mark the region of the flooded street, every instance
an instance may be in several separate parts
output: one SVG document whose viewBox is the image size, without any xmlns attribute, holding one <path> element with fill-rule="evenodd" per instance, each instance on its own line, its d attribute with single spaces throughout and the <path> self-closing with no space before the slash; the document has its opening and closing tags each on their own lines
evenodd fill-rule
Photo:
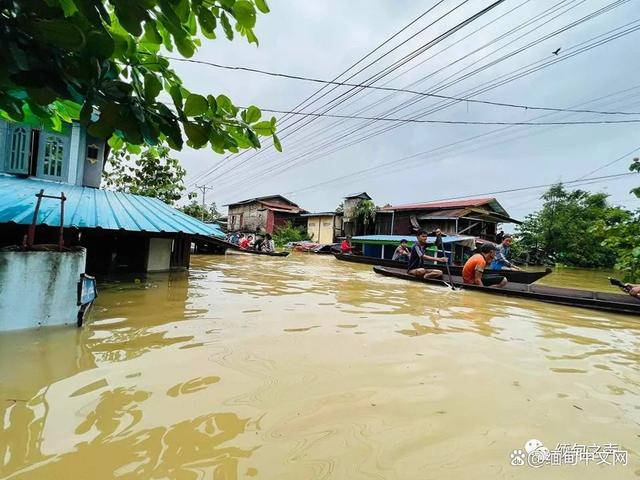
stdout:
<svg viewBox="0 0 640 480">
<path fill-rule="evenodd" d="M 368 266 L 339 262 L 331 257 L 295 254 L 285 259 L 254 256 L 194 256 L 190 273 L 152 275 L 142 280 L 104 283 L 89 322 L 82 328 L 64 327 L 0 334 L 0 478 L 21 479 L 366 479 L 640 479 L 640 322 L 638 318 L 424 285 L 378 276 Z M 619 444 L 630 453 L 628 465 L 546 466 L 539 470 L 528 466 L 512 466 L 510 454 L 535 437 L 551 448 L 558 444 Z M 564 274 L 575 287 L 575 271 L 561 271 L 544 282 L 561 282 Z M 589 288 L 606 275 L 591 275 Z"/>
</svg>

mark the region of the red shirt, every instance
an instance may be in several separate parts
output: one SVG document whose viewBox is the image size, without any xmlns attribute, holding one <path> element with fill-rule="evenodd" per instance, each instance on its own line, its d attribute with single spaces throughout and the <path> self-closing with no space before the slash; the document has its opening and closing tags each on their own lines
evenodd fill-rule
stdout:
<svg viewBox="0 0 640 480">
<path fill-rule="evenodd" d="M 239 246 L 242 249 L 247 249 L 249 246 L 249 240 L 246 238 L 244 238 L 240 241 Z"/>
<path fill-rule="evenodd" d="M 341 244 L 341 252 L 344 253 L 349 253 L 352 251 L 352 247 L 351 246 L 347 240 L 343 240 L 343 241 Z"/>
</svg>

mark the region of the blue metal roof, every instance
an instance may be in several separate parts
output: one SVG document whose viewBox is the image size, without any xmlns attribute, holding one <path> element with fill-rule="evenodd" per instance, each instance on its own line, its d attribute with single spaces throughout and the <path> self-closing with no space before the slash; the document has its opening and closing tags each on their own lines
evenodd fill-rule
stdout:
<svg viewBox="0 0 640 480">
<path fill-rule="evenodd" d="M 13 176 L 0 174 L 0 223 L 31 224 L 37 199 L 35 195 L 42 189 L 49 195 L 60 195 L 61 191 L 66 196 L 64 222 L 64 228 L 97 228 L 114 230 L 197 234 L 224 238 L 224 234 L 216 224 L 207 224 L 187 215 L 155 198 L 49 181 L 32 178 L 20 178 Z M 44 198 L 41 203 L 37 225 L 60 226 L 60 200 Z"/>
<path fill-rule="evenodd" d="M 352 237 L 352 242 L 358 243 L 377 242 L 385 242 L 399 244 L 401 240 L 405 239 L 410 243 L 414 243 L 416 239 L 413 235 L 402 236 L 398 235 L 368 235 L 364 236 L 358 236 Z M 454 243 L 475 241 L 475 237 L 471 236 L 455 235 L 451 235 L 447 236 L 442 236 L 443 243 Z M 436 237 L 428 237 L 427 243 L 435 243 Z"/>
</svg>

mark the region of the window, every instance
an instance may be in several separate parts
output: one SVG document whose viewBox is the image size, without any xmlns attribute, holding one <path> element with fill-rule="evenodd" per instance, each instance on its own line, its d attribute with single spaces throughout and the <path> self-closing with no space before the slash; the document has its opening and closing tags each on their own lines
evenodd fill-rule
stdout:
<svg viewBox="0 0 640 480">
<path fill-rule="evenodd" d="M 15 173 L 28 173 L 28 164 L 30 141 L 30 129 L 21 126 L 17 126 L 10 131 L 9 142 L 9 148 L 8 163 L 7 167 L 8 171 Z"/>
<path fill-rule="evenodd" d="M 87 146 L 87 159 L 92 165 L 97 163 L 99 158 L 99 149 L 98 145 L 92 144 Z"/>
<path fill-rule="evenodd" d="M 44 145 L 43 168 L 43 173 L 45 176 L 62 177 L 64 156 L 64 145 L 62 139 L 54 136 L 47 136 Z"/>
</svg>

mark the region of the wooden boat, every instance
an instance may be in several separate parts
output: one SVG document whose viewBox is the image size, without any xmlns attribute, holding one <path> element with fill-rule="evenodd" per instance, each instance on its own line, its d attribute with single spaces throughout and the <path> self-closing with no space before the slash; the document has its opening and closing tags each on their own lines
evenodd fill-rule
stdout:
<svg viewBox="0 0 640 480">
<path fill-rule="evenodd" d="M 612 312 L 626 314 L 640 314 L 640 300 L 628 295 L 564 288 L 516 283 L 509 283 L 504 288 L 490 287 L 483 287 L 475 285 L 463 284 L 460 276 L 454 276 L 453 281 L 454 286 L 469 290 L 474 290 L 492 294 L 524 298 L 551 303 Z M 404 269 L 376 266 L 373 270 L 379 274 L 406 280 L 444 286 L 448 285 L 444 281 L 437 279 L 427 279 L 409 276 Z"/>
<path fill-rule="evenodd" d="M 497 274 L 505 276 L 510 282 L 526 284 L 533 283 L 552 272 L 549 267 L 544 271 L 529 272 L 527 271 L 503 270 L 485 270 L 485 274 Z M 386 259 L 356 255 L 349 255 L 340 253 L 333 255 L 339 260 L 357 263 L 381 266 L 406 270 L 407 263 L 403 262 Z M 463 267 L 449 264 L 449 268 L 452 275 L 461 276 Z M 446 275 L 446 265 L 442 264 L 429 264 L 425 267 L 443 271 Z"/>
<path fill-rule="evenodd" d="M 198 253 L 232 253 L 262 255 L 278 257 L 285 257 L 289 255 L 289 252 L 265 252 L 253 250 L 248 250 L 242 249 L 237 245 L 220 238 L 214 237 L 207 237 L 200 235 L 194 237 L 194 241 L 199 248 L 197 250 Z"/>
<path fill-rule="evenodd" d="M 255 250 L 247 249 L 241 249 L 228 249 L 227 253 L 232 254 L 238 254 L 242 255 L 246 254 L 257 255 L 262 255 L 276 257 L 287 257 L 290 252 L 264 252 Z"/>
</svg>

